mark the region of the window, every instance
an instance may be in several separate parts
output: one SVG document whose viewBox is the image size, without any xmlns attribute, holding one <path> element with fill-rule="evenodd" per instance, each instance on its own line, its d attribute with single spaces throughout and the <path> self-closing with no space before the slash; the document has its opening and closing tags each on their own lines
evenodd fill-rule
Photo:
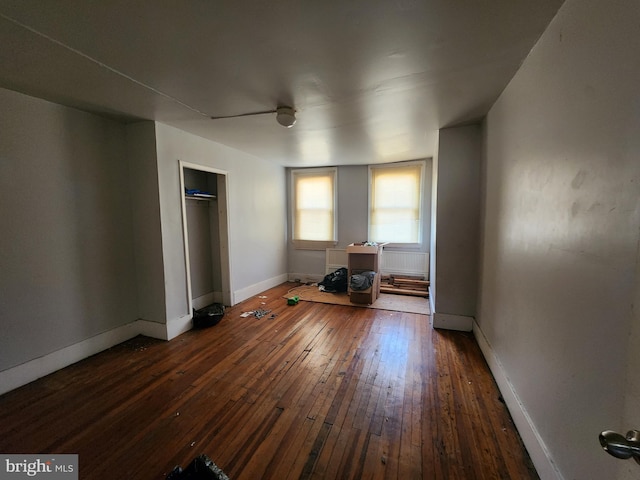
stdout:
<svg viewBox="0 0 640 480">
<path fill-rule="evenodd" d="M 420 243 L 421 239 L 422 211 L 422 192 L 423 162 L 411 162 L 400 164 L 370 166 L 369 229 L 369 240 L 381 243 L 387 242 L 391 243 L 414 244 Z"/>
<path fill-rule="evenodd" d="M 291 171 L 292 213 L 292 239 L 296 248 L 307 249 L 324 249 L 335 245 L 337 241 L 336 236 L 336 188 L 337 168 L 324 168 L 322 169 L 300 169 Z"/>
</svg>

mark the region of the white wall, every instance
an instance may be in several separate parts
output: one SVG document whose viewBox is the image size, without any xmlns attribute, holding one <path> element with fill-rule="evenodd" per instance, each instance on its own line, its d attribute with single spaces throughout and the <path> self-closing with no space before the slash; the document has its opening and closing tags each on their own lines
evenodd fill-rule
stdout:
<svg viewBox="0 0 640 480">
<path fill-rule="evenodd" d="M 438 179 L 439 173 L 438 169 L 439 163 L 439 136 L 436 136 L 436 140 L 434 146 L 434 156 L 432 160 L 431 200 L 430 221 L 430 235 L 429 239 L 430 253 L 429 277 L 430 281 L 429 289 L 429 299 L 431 312 L 435 311 L 436 290 L 437 290 L 435 281 L 431 281 L 436 278 L 436 264 L 434 260 L 437 256 L 436 234 L 437 230 L 438 192 Z"/>
<path fill-rule="evenodd" d="M 335 248 L 344 248 L 351 243 L 368 240 L 368 199 L 369 187 L 368 166 L 359 165 L 357 166 L 338 166 L 337 194 L 338 212 L 337 220 L 338 242 Z M 323 277 L 325 273 L 325 251 L 296 250 L 289 241 L 288 254 L 289 273 L 295 276 Z M 419 251 L 430 252 L 430 244 L 431 228 L 430 224 L 432 172 L 432 159 L 425 159 L 423 210 L 424 221 L 422 234 L 423 238 Z M 290 217 L 290 205 L 288 205 L 288 214 Z M 290 183 L 287 178 L 288 189 Z"/>
<path fill-rule="evenodd" d="M 434 177 L 435 200 L 433 204 L 432 227 L 434 235 L 432 240 L 438 255 L 432 255 L 431 283 L 433 296 L 430 300 L 433 311 L 433 327 L 471 331 L 476 312 L 476 306 L 478 251 L 478 238 L 480 215 L 480 177 L 482 154 L 482 128 L 478 124 L 441 129 L 438 136 L 438 154 L 434 161 L 437 165 Z"/>
<path fill-rule="evenodd" d="M 633 313 L 631 329 L 627 349 L 627 378 L 625 402 L 622 418 L 618 423 L 614 423 L 612 427 L 607 427 L 625 435 L 628 430 L 640 430 L 640 376 L 640 323 L 640 287 L 640 242 L 638 242 L 638 249 L 636 253 L 636 265 L 635 292 L 632 307 Z M 637 479 L 639 466 L 631 461 L 618 462 L 618 480 L 628 480 Z"/>
<path fill-rule="evenodd" d="M 608 427 L 616 430 L 624 435 L 630 429 L 640 430 L 640 317 L 640 243 L 639 241 L 636 256 L 635 293 L 632 306 L 633 314 L 631 329 L 628 342 L 627 355 L 625 408 L 620 422 L 612 427 Z M 619 470 L 617 480 L 628 480 L 637 479 L 639 466 L 632 461 L 618 462 Z"/>
<path fill-rule="evenodd" d="M 191 327 L 187 302 L 178 159 L 228 171 L 231 277 L 236 302 L 286 280 L 286 192 L 284 168 L 166 126 L 145 122 L 127 125 L 6 90 L 0 90 L 0 221 L 3 230 L 0 236 L 0 394 L 141 333 L 168 339 Z"/>
<path fill-rule="evenodd" d="M 169 322 L 189 315 L 187 299 L 186 270 L 184 250 L 178 160 L 226 171 L 229 201 L 229 232 L 231 275 L 231 282 L 235 303 L 286 280 L 286 189 L 284 168 L 224 146 L 162 124 L 156 124 L 159 183 L 167 317 Z"/>
<path fill-rule="evenodd" d="M 138 305 L 138 318 L 164 324 L 166 320 L 163 260 L 162 255 L 157 157 L 155 139 L 155 122 L 146 121 L 126 125 L 126 142 L 130 176 L 129 181 L 131 190 L 133 223 L 133 236 L 135 251 L 136 288 Z"/>
<path fill-rule="evenodd" d="M 134 253 L 124 127 L 119 123 L 6 90 L 0 89 L 0 221 L 2 232 L 0 236 L 0 371 L 28 362 L 136 320 Z"/>
<path fill-rule="evenodd" d="M 640 216 L 640 97 L 638 93 L 640 28 L 640 8 L 637 0 L 568 0 L 487 117 L 480 306 L 477 322 L 489 345 L 496 376 L 508 380 L 515 394 L 510 408 L 529 416 L 529 428 L 519 426 L 532 451 L 548 451 L 552 464 L 537 463 L 542 478 L 553 478 L 578 479 L 605 478 L 637 478 L 640 467 L 631 461 L 625 463 L 606 454 L 599 445 L 598 433 L 606 428 L 621 431 L 640 427 L 638 399 L 638 313 L 632 307 L 638 300 L 638 251 Z M 539 446 L 532 445 L 538 434 Z"/>
</svg>

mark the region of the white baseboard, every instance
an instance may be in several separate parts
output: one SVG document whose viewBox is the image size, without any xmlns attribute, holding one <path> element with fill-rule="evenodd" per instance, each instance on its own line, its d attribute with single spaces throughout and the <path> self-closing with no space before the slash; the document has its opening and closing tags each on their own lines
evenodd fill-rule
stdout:
<svg viewBox="0 0 640 480">
<path fill-rule="evenodd" d="M 429 295 L 430 310 L 432 313 L 435 312 L 435 297 L 433 293 L 432 288 L 431 286 L 428 287 Z"/>
<path fill-rule="evenodd" d="M 192 325 L 192 317 L 191 312 L 178 318 L 170 319 L 166 324 L 140 319 L 97 335 L 51 353 L 0 372 L 0 395 L 31 382 L 56 371 L 139 335 L 143 335 L 163 340 L 170 340 L 191 329 Z M 235 292 L 236 303 L 251 297 L 287 281 L 287 275 L 283 274 L 272 278 Z"/>
<path fill-rule="evenodd" d="M 190 314 L 171 320 L 167 323 L 166 328 L 166 340 L 170 340 L 191 329 L 193 325 L 192 322 L 192 314 Z"/>
<path fill-rule="evenodd" d="M 487 363 L 492 373 L 513 420 L 541 480 L 563 480 L 562 476 L 550 455 L 544 442 L 538 433 L 536 428 L 514 389 L 502 365 L 478 324 L 474 320 L 473 325 L 473 333 Z"/>
<path fill-rule="evenodd" d="M 473 317 L 457 315 L 438 313 L 432 310 L 433 320 L 433 327 L 443 329 L 463 331 L 472 331 L 474 321 Z"/>
<path fill-rule="evenodd" d="M 138 335 L 142 335 L 163 340 L 170 340 L 192 328 L 191 314 L 171 320 L 166 324 L 140 319 L 125 325 L 113 329 L 51 353 L 0 372 L 0 395 L 31 382 L 70 365 L 121 343 Z"/>
<path fill-rule="evenodd" d="M 138 319 L 135 323 L 138 333 L 138 334 L 158 339 L 164 340 L 168 340 L 167 328 L 167 324 L 155 322 L 142 319 Z"/>
<path fill-rule="evenodd" d="M 193 309 L 197 310 L 217 302 L 220 303 L 222 298 L 222 292 L 211 292 L 206 294 L 192 300 Z"/>
<path fill-rule="evenodd" d="M 0 395 L 79 361 L 125 341 L 140 334 L 138 322 L 136 321 L 113 329 L 51 353 L 0 372 Z"/>
<path fill-rule="evenodd" d="M 138 335 L 142 335 L 163 340 L 170 340 L 192 328 L 191 314 L 171 320 L 166 324 L 140 319 L 125 325 L 113 329 L 51 353 L 0 372 L 0 395 L 31 382 L 70 365 L 121 343 Z"/>
<path fill-rule="evenodd" d="M 288 276 L 286 273 L 257 283 L 245 288 L 235 291 L 233 296 L 234 304 L 239 303 L 251 297 L 259 294 L 271 288 L 281 284 L 287 281 Z"/>
</svg>

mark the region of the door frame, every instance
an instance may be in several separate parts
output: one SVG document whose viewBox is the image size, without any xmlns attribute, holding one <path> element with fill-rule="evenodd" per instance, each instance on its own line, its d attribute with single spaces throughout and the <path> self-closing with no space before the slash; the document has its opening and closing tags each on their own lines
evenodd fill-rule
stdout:
<svg viewBox="0 0 640 480">
<path fill-rule="evenodd" d="M 231 271 L 228 212 L 228 191 L 228 178 L 229 172 L 223 170 L 179 160 L 179 169 L 183 231 L 184 253 L 186 272 L 187 298 L 189 316 L 193 313 L 193 305 L 189 248 L 188 225 L 187 219 L 184 177 L 184 168 L 194 170 L 217 174 L 217 201 L 220 242 L 220 260 L 222 291 L 222 303 L 227 306 L 233 306 L 234 302 L 230 271 Z"/>
</svg>

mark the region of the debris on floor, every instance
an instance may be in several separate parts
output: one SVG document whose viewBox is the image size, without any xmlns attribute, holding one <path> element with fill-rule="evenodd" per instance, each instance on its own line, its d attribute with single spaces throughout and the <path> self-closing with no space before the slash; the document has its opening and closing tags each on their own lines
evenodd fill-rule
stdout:
<svg viewBox="0 0 640 480">
<path fill-rule="evenodd" d="M 245 318 L 251 316 L 253 316 L 259 319 L 264 317 L 270 313 L 271 313 L 271 310 L 257 309 L 256 310 L 244 312 L 239 316 Z M 275 318 L 277 314 L 273 314 L 269 317 L 271 318 Z"/>
<path fill-rule="evenodd" d="M 255 317 L 259 319 L 267 315 L 272 311 L 269 310 L 258 309 L 253 312 Z"/>
<path fill-rule="evenodd" d="M 166 480 L 198 480 L 202 479 L 213 480 L 229 480 L 229 477 L 207 456 L 202 454 L 197 457 L 184 469 L 178 465 L 167 475 Z"/>
<path fill-rule="evenodd" d="M 287 304 L 290 305 L 294 305 L 298 304 L 299 300 L 299 296 L 296 295 L 287 299 Z"/>
</svg>

